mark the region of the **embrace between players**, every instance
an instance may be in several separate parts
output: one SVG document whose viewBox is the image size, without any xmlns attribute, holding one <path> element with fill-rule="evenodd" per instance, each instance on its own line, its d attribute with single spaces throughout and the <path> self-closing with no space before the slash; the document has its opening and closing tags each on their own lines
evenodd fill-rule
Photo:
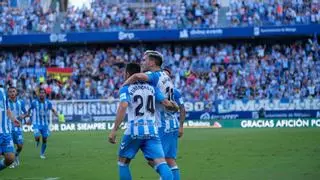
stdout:
<svg viewBox="0 0 320 180">
<path fill-rule="evenodd" d="M 139 149 L 141 149 L 150 166 L 152 166 L 160 176 L 162 180 L 180 180 L 180 172 L 175 160 L 177 155 L 178 137 L 183 136 L 183 122 L 185 118 L 185 111 L 181 94 L 174 87 L 170 75 L 170 70 L 166 69 L 162 70 L 161 67 L 163 60 L 162 55 L 156 51 L 145 51 L 141 69 L 139 64 L 131 63 L 127 64 L 125 74 L 126 80 L 119 92 L 120 102 L 118 109 L 114 128 L 109 135 L 109 142 L 115 144 L 116 142 L 116 132 L 127 114 L 128 119 L 127 126 L 121 141 L 118 154 L 119 158 L 118 160 L 119 174 L 121 180 L 130 180 L 132 179 L 129 167 L 129 163 L 135 156 Z M 180 108 L 180 119 L 177 118 L 177 112 Z"/>
</svg>

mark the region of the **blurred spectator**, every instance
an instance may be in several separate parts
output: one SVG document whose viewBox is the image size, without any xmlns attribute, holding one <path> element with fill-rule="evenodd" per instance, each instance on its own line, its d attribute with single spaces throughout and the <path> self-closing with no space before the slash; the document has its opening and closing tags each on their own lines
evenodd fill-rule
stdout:
<svg viewBox="0 0 320 180">
<path fill-rule="evenodd" d="M 132 1 L 115 4 L 110 1 L 93 0 L 90 7 L 85 6 L 79 7 L 70 6 L 65 13 L 58 14 L 54 8 L 48 8 L 48 2 L 47 7 L 41 6 L 41 1 L 33 1 L 32 6 L 20 7 L 10 5 L 6 2 L 2 2 L 0 6 L 0 34 L 23 34 L 33 32 L 44 32 L 49 33 L 54 31 L 65 32 L 74 31 L 78 32 L 85 31 L 117 31 L 129 29 L 155 29 L 200 28 L 214 28 L 222 25 L 242 26 L 281 25 L 292 25 L 299 24 L 320 23 L 320 3 L 316 0 L 240 0 L 231 0 L 226 14 L 219 14 L 220 8 L 220 4 L 218 0 L 187 0 L 179 1 L 153 0 L 148 3 L 144 3 L 139 6 L 131 4 L 140 1 Z M 227 23 L 218 22 L 219 19 L 227 19 Z"/>
<path fill-rule="evenodd" d="M 306 1 L 286 0 L 277 1 L 269 0 L 245 0 L 230 0 L 229 10 L 226 14 L 227 18 L 234 27 L 240 25 L 244 26 L 248 26 L 257 25 L 255 26 L 264 25 L 285 25 L 302 24 L 315 23 L 320 23 L 319 15 L 320 3 L 316 0 L 304 0 Z"/>
<path fill-rule="evenodd" d="M 53 28 L 54 24 L 56 20 L 56 12 L 53 10 L 49 10 L 45 12 L 38 1 L 34 1 L 33 5 L 26 8 L 12 7 L 5 3 L 2 4 L 0 10 L 0 34 L 25 34 L 31 32 L 51 32 Z"/>
<path fill-rule="evenodd" d="M 195 1 L 197 0 L 187 1 L 180 3 L 159 3 L 155 6 L 149 7 L 131 8 L 130 5 L 125 3 L 121 4 L 107 4 L 102 1 L 94 1 L 91 6 L 91 8 L 85 7 L 80 8 L 70 7 L 65 15 L 64 21 L 61 24 L 61 31 L 79 31 L 110 30 L 139 29 L 155 29 L 190 28 L 206 28 L 215 27 L 218 23 L 218 10 L 219 4 L 215 1 L 209 0 Z"/>
</svg>

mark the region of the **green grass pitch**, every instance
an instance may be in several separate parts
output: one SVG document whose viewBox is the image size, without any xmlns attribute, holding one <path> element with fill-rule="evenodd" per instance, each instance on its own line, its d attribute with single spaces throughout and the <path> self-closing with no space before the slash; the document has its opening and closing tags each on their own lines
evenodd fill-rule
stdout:
<svg viewBox="0 0 320 180">
<path fill-rule="evenodd" d="M 320 129 L 308 129 L 186 129 L 184 137 L 180 140 L 179 149 L 179 153 L 177 161 L 181 171 L 182 180 L 220 180 L 224 179 L 239 180 L 278 180 L 296 180 L 320 179 Z M 31 133 L 25 133 L 25 148 L 21 155 L 21 166 L 15 169 L 6 169 L 0 173 L 0 180 L 52 180 L 56 179 L 65 180 L 113 180 L 118 179 L 117 168 L 117 151 L 118 145 L 112 145 L 107 142 L 108 131 L 96 131 L 94 132 L 54 132 L 49 139 L 47 153 L 47 159 L 43 160 L 39 159 L 39 153 L 40 149 L 36 149 Z M 140 152 L 131 164 L 131 167 L 133 179 L 154 180 L 159 179 L 156 173 L 151 168 L 147 166 Z M 118 139 L 121 134 L 119 131 Z"/>
</svg>

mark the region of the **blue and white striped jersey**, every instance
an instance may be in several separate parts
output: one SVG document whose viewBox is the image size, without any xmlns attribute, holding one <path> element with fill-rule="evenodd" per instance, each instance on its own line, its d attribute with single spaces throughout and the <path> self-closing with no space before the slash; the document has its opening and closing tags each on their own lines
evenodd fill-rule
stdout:
<svg viewBox="0 0 320 180">
<path fill-rule="evenodd" d="M 52 109 L 52 105 L 51 101 L 47 100 L 47 99 L 43 102 L 42 103 L 39 99 L 32 101 L 30 109 L 32 110 L 32 116 L 31 121 L 32 119 L 32 124 L 35 125 L 40 126 L 38 125 L 44 126 L 48 126 L 49 124 L 50 109 L 51 111 Z"/>
<path fill-rule="evenodd" d="M 8 106 L 6 94 L 3 88 L 1 88 L 0 91 L 0 134 L 5 133 L 11 133 L 10 128 L 10 127 L 11 119 L 10 121 L 7 117 L 7 110 Z"/>
<path fill-rule="evenodd" d="M 120 89 L 120 102 L 128 102 L 128 110 L 127 108 L 128 119 L 127 128 L 124 135 L 130 135 L 137 138 L 141 138 L 149 136 L 158 136 L 158 131 L 157 127 L 155 123 L 155 106 L 156 102 L 160 102 L 165 99 L 162 93 L 157 89 L 147 83 L 138 83 L 125 86 Z"/>
<path fill-rule="evenodd" d="M 160 89 L 166 99 L 171 100 L 173 100 L 174 87 L 171 79 L 165 72 L 161 70 L 162 71 L 150 72 L 145 72 L 148 76 L 148 82 L 152 84 L 155 87 Z M 179 126 L 179 124 L 176 116 L 174 112 L 166 110 L 163 105 L 159 104 L 156 105 L 157 115 L 157 119 L 158 123 L 157 124 L 159 128 L 164 128 L 164 132 L 169 132 L 178 130 Z"/>
<path fill-rule="evenodd" d="M 26 110 L 24 101 L 20 100 L 13 101 L 9 100 L 8 101 L 8 107 L 11 111 L 13 115 L 17 118 L 21 115 L 26 114 L 27 112 Z M 12 123 L 11 121 L 10 126 L 11 131 L 22 131 L 22 128 L 20 127 L 15 127 L 13 121 Z M 20 118 L 19 120 L 21 121 Z"/>
</svg>

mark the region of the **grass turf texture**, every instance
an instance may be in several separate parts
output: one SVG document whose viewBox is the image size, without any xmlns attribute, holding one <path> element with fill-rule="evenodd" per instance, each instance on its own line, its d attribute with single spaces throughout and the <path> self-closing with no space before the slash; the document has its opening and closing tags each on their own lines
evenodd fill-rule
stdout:
<svg viewBox="0 0 320 180">
<path fill-rule="evenodd" d="M 180 140 L 178 162 L 183 180 L 235 179 L 236 180 L 267 179 L 291 180 L 298 179 L 319 179 L 320 175 L 320 129 L 186 129 L 184 137 Z M 112 145 L 107 142 L 107 138 L 108 132 L 102 131 L 97 131 L 93 132 L 59 132 L 53 133 L 48 142 L 47 159 L 43 160 L 39 159 L 39 153 L 40 149 L 36 149 L 31 133 L 25 134 L 25 148 L 21 155 L 21 166 L 15 169 L 6 169 L 0 173 L 0 180 L 35 179 L 47 179 L 54 178 L 66 180 L 79 179 L 97 180 L 102 179 L 118 180 L 117 159 L 117 153 L 118 145 Z M 156 180 L 158 176 L 145 162 L 140 152 L 131 163 L 131 167 L 133 179 Z M 120 131 L 118 134 L 118 143 L 121 135 Z"/>
</svg>

